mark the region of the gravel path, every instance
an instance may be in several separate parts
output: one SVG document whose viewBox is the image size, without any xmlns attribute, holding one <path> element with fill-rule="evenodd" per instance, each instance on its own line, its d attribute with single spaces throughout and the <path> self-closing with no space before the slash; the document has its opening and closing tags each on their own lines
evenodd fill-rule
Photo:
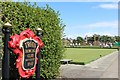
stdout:
<svg viewBox="0 0 120 80">
<path fill-rule="evenodd" d="M 64 78 L 118 78 L 118 51 L 116 51 L 99 59 L 88 64 L 84 65 L 77 65 L 71 64 L 61 65 L 60 69 L 61 77 Z"/>
</svg>

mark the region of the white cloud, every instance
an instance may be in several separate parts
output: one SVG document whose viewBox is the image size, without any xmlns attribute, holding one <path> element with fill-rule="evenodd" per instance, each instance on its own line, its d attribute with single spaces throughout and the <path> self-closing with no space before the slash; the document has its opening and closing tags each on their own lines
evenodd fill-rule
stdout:
<svg viewBox="0 0 120 80">
<path fill-rule="evenodd" d="M 101 4 L 103 5 L 99 5 L 99 7 L 109 9 L 118 9 L 118 5 L 116 4 Z"/>
<path fill-rule="evenodd" d="M 113 21 L 107 22 L 109 21 L 105 22 L 99 22 L 87 25 L 89 26 L 87 27 L 96 28 L 100 28 L 98 27 L 102 28 L 100 27 L 104 28 L 102 27 L 114 28 L 118 28 L 118 21 Z"/>
<path fill-rule="evenodd" d="M 87 35 L 87 37 L 91 37 L 95 34 L 97 34 L 101 36 L 105 35 L 110 36 L 115 36 L 117 34 L 113 34 L 109 32 L 90 32 L 86 33 L 81 35 L 82 34 L 75 34 L 67 35 L 63 38 L 70 38 L 75 39 L 79 36 L 83 38 L 85 38 Z"/>
<path fill-rule="evenodd" d="M 112 3 L 110 4 L 101 4 L 95 7 L 92 8 L 98 8 L 111 9 L 118 9 L 118 3 Z"/>
<path fill-rule="evenodd" d="M 70 35 L 66 35 L 65 38 L 70 38 L 75 39 L 79 36 L 84 38 L 84 35 L 78 34 L 72 34 Z"/>
<path fill-rule="evenodd" d="M 85 33 L 84 37 L 85 36 L 87 35 L 89 37 L 94 36 L 92 35 L 96 34 L 103 36 L 102 35 L 114 36 L 116 35 L 106 32 L 92 32 L 88 33 Z"/>
<path fill-rule="evenodd" d="M 71 38 L 75 39 L 76 37 L 80 36 L 84 38 L 85 38 L 86 35 L 91 36 L 95 34 L 98 34 L 102 36 L 103 35 L 113 36 L 118 35 L 118 21 L 116 20 L 112 21 L 109 21 L 99 22 L 88 24 L 82 25 L 78 25 L 74 26 L 76 25 L 70 27 L 70 24 L 68 29 L 66 26 L 66 31 L 67 35 L 65 37 Z"/>
</svg>

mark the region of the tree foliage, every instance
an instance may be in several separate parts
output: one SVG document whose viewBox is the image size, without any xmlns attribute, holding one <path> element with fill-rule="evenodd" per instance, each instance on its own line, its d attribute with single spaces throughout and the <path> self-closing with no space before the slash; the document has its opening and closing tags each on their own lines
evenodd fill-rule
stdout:
<svg viewBox="0 0 120 80">
<path fill-rule="evenodd" d="M 0 15 L 2 15 L 2 20 L 1 23 L 3 24 L 7 22 L 8 22 L 12 24 L 12 35 L 16 33 L 19 34 L 19 33 L 27 28 L 29 28 L 35 32 L 36 34 L 36 28 L 40 27 L 41 28 L 44 30 L 44 34 L 41 38 L 45 46 L 44 47 L 41 51 L 40 53 L 41 55 L 41 68 L 40 66 L 41 72 L 40 70 L 41 74 L 40 75 L 44 78 L 53 78 L 57 76 L 59 74 L 60 60 L 62 58 L 62 54 L 64 50 L 61 38 L 62 37 L 63 29 L 65 25 L 63 25 L 61 19 L 59 17 L 59 13 L 55 11 L 47 5 L 46 6 L 46 7 L 41 8 L 37 6 L 35 5 L 37 4 L 31 5 L 30 3 L 22 2 L 24 3 L 15 2 L 17 3 L 11 2 L 1 2 L 0 5 L 2 5 L 2 14 L 1 13 Z"/>
<path fill-rule="evenodd" d="M 120 36 L 115 36 L 115 41 L 120 42 Z"/>
<path fill-rule="evenodd" d="M 84 39 L 82 37 L 78 36 L 77 39 L 78 43 L 83 43 L 84 41 Z"/>
<path fill-rule="evenodd" d="M 106 42 L 104 43 L 108 42 L 112 42 L 113 44 L 114 40 L 112 37 L 103 35 L 103 36 L 100 37 L 100 41 L 102 42 Z"/>
</svg>

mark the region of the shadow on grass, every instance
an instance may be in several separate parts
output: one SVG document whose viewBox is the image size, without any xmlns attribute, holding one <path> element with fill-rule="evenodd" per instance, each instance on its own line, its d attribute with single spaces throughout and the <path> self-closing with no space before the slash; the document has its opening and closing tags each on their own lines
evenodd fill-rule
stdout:
<svg viewBox="0 0 120 80">
<path fill-rule="evenodd" d="M 68 64 L 74 64 L 85 65 L 85 62 L 71 62 Z"/>
<path fill-rule="evenodd" d="M 96 60 L 100 58 L 96 58 L 96 59 L 87 62 L 74 62 L 73 60 L 72 62 L 69 62 L 69 64 L 78 64 L 78 65 L 85 65 Z M 61 64 L 66 64 L 65 62 Z M 101 58 L 101 57 L 100 57 Z"/>
</svg>

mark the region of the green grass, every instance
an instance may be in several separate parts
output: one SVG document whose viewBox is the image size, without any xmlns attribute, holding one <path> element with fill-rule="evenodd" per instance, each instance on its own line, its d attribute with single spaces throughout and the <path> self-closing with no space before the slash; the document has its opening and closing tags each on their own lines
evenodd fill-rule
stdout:
<svg viewBox="0 0 120 80">
<path fill-rule="evenodd" d="M 86 64 L 90 62 L 99 58 L 100 58 L 100 54 L 102 56 L 104 56 L 113 52 L 117 50 L 115 49 L 92 49 L 78 48 L 66 48 L 66 50 L 64 54 L 64 59 L 70 59 L 74 60 L 70 63 L 82 64 Z"/>
</svg>

